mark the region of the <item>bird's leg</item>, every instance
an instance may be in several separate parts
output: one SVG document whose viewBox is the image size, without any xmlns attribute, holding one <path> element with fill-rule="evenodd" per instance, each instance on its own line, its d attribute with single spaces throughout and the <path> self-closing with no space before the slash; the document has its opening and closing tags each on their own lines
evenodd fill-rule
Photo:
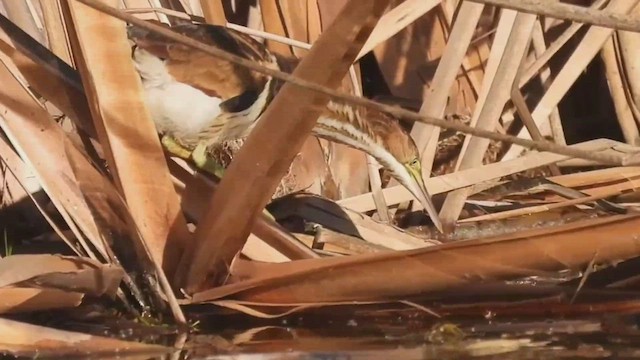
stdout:
<svg viewBox="0 0 640 360">
<path fill-rule="evenodd" d="M 168 135 L 163 135 L 161 139 L 161 143 L 168 152 L 174 155 L 183 159 L 189 159 L 191 155 L 191 151 L 187 149 L 181 145 L 172 137 Z"/>
<path fill-rule="evenodd" d="M 223 166 L 214 160 L 210 158 L 207 154 L 207 143 L 199 143 L 196 147 L 191 154 L 191 158 L 197 167 L 201 169 L 214 175 L 219 178 L 222 178 L 225 170 Z"/>
<path fill-rule="evenodd" d="M 197 167 L 203 170 L 212 174 L 221 179 L 224 175 L 225 169 L 222 165 L 218 163 L 207 155 L 207 145 L 204 143 L 199 143 L 196 147 L 191 154 L 191 158 Z M 265 209 L 262 210 L 263 214 L 267 216 L 271 220 L 276 221 L 274 216 Z"/>
</svg>

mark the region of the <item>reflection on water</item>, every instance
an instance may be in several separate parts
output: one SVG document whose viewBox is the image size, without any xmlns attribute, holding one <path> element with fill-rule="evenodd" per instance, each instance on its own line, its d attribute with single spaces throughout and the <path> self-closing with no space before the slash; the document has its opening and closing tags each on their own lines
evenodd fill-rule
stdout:
<svg viewBox="0 0 640 360">
<path fill-rule="evenodd" d="M 429 314 L 379 310 L 362 311 L 360 307 L 331 308 L 332 313 L 325 312 L 293 315 L 285 319 L 257 319 L 235 314 L 201 313 L 195 315 L 199 320 L 190 333 L 182 333 L 166 326 L 150 327 L 126 320 L 100 317 L 89 320 L 85 314 L 74 319 L 69 313 L 52 315 L 56 322 L 48 321 L 48 326 L 134 341 L 165 345 L 177 349 L 162 359 L 301 359 L 308 360 L 406 359 L 559 359 L 640 358 L 640 333 L 635 316 L 610 315 L 576 319 L 553 319 L 527 318 L 518 320 L 503 318 L 474 318 L 438 320 Z M 117 359 L 140 359 L 145 357 L 127 357 L 126 352 L 120 351 Z M 92 358 L 114 358 L 116 354 L 112 356 L 93 356 Z M 42 318 L 30 319 L 42 323 Z M 60 359 L 69 359 L 60 353 Z M 55 358 L 51 353 L 46 358 Z"/>
<path fill-rule="evenodd" d="M 458 359 L 467 358 L 490 359 L 590 359 L 619 357 L 630 358 L 640 358 L 640 335 L 634 317 L 607 317 L 584 320 L 514 321 L 491 321 L 451 323 L 425 323 L 422 328 L 409 321 L 405 327 L 398 323 L 370 326 L 348 322 L 335 323 L 331 326 L 320 328 L 303 328 L 292 326 L 264 326 L 243 330 L 226 330 L 213 335 L 192 335 L 181 355 L 185 358 L 220 359 L 346 359 Z M 453 328 L 461 330 L 465 336 L 452 335 Z"/>
</svg>

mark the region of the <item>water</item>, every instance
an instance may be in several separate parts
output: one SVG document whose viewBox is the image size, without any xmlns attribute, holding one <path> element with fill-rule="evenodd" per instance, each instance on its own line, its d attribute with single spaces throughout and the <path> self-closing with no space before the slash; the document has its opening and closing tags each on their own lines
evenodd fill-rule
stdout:
<svg viewBox="0 0 640 360">
<path fill-rule="evenodd" d="M 13 317 L 16 319 L 56 328 L 127 340 L 164 345 L 176 349 L 162 357 L 127 356 L 122 350 L 116 356 L 120 359 L 162 358 L 167 359 L 324 359 L 514 359 L 640 359 L 640 341 L 639 318 L 634 315 L 608 315 L 543 318 L 537 316 L 513 318 L 492 314 L 438 319 L 424 311 L 372 306 L 345 306 L 316 309 L 312 312 L 274 319 L 259 319 L 218 309 L 204 306 L 191 309 L 189 317 L 198 321 L 187 334 L 169 326 L 150 326 L 118 317 L 104 311 L 82 308 Z M 70 354 L 63 351 L 44 353 L 35 351 L 22 352 L 26 359 L 32 357 L 70 359 Z M 116 354 L 94 354 L 84 358 L 115 358 Z"/>
<path fill-rule="evenodd" d="M 635 316 L 607 316 L 584 319 L 529 319 L 493 320 L 427 321 L 402 317 L 392 319 L 388 316 L 383 316 L 377 321 L 370 318 L 366 320 L 344 319 L 336 321 L 300 318 L 295 320 L 243 329 L 230 327 L 224 330 L 202 329 L 212 333 L 191 334 L 186 341 L 186 347 L 181 354 L 182 358 L 221 359 L 462 359 L 470 358 L 487 359 L 555 359 L 640 358 L 640 335 Z"/>
</svg>

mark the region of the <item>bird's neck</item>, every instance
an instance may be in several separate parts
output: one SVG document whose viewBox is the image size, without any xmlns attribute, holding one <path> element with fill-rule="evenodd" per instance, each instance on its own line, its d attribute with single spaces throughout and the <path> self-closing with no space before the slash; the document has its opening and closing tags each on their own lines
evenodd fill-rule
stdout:
<svg viewBox="0 0 640 360">
<path fill-rule="evenodd" d="M 394 178 L 404 174 L 406 170 L 402 164 L 384 147 L 380 137 L 375 132 L 367 122 L 360 118 L 360 116 L 348 105 L 343 106 L 331 102 L 328 107 L 329 111 L 324 112 L 318 119 L 317 123 L 313 130 L 315 136 L 346 145 L 369 154 L 374 158 L 384 167 L 389 170 Z"/>
</svg>

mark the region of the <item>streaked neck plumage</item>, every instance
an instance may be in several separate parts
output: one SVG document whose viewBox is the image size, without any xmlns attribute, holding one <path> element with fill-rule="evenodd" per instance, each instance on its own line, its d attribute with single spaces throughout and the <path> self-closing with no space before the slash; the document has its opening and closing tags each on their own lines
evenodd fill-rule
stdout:
<svg viewBox="0 0 640 360">
<path fill-rule="evenodd" d="M 399 160 L 395 158 L 393 154 L 383 146 L 384 142 L 371 125 L 371 123 L 363 119 L 352 106 L 339 104 L 334 102 L 330 102 L 327 107 L 328 111 L 325 111 L 318 119 L 318 121 L 312 132 L 316 136 L 329 140 L 339 142 L 365 152 L 375 158 L 379 163 L 390 171 L 395 178 L 406 175 L 407 171 Z"/>
</svg>

